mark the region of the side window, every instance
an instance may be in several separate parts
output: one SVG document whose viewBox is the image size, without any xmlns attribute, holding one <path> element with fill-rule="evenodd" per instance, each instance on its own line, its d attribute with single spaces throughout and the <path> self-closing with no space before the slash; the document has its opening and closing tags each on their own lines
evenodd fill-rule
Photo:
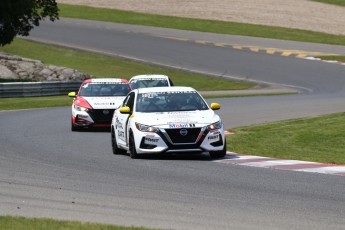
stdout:
<svg viewBox="0 0 345 230">
<path fill-rule="evenodd" d="M 133 108 L 135 93 L 133 92 L 131 93 L 126 97 L 124 101 L 123 106 L 128 106 L 132 112 Z"/>
<path fill-rule="evenodd" d="M 169 79 L 170 86 L 174 86 L 173 81 L 172 83 L 171 79 Z"/>
<path fill-rule="evenodd" d="M 127 96 L 124 100 L 122 104 L 122 107 L 125 107 L 126 106 L 129 99 L 130 95 L 127 95 Z"/>
</svg>

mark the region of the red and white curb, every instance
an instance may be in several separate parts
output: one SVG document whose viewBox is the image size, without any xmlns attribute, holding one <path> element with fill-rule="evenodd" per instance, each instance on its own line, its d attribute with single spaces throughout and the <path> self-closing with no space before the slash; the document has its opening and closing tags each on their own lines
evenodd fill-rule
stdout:
<svg viewBox="0 0 345 230">
<path fill-rule="evenodd" d="M 247 166 L 267 168 L 281 170 L 286 170 L 304 172 L 316 173 L 336 175 L 341 176 L 345 176 L 345 165 L 340 165 L 320 163 L 295 160 L 287 160 L 275 158 L 264 157 L 258 156 L 244 155 L 231 152 L 228 152 L 224 159 L 213 161 L 215 162 L 227 164 L 234 164 L 238 165 Z"/>
<path fill-rule="evenodd" d="M 320 58 L 316 57 L 304 57 L 304 59 L 310 60 L 323 61 L 321 62 L 331 63 L 343 65 L 345 65 L 345 62 L 336 61 L 330 60 L 324 60 Z"/>
</svg>

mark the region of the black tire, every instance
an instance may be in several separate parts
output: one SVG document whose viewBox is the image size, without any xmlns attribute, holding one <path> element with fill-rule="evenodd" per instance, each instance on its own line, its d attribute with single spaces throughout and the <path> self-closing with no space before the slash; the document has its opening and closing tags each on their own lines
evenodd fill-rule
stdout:
<svg viewBox="0 0 345 230">
<path fill-rule="evenodd" d="M 80 131 L 81 128 L 73 124 L 72 120 L 71 123 L 71 131 L 74 131 L 72 132 L 76 131 Z"/>
<path fill-rule="evenodd" d="M 136 151 L 135 142 L 134 137 L 132 133 L 130 133 L 129 142 L 129 154 L 132 159 L 137 159 L 138 157 L 138 155 Z"/>
<path fill-rule="evenodd" d="M 226 148 L 226 139 L 224 143 L 224 148 L 222 150 L 218 151 L 211 151 L 209 152 L 210 156 L 212 159 L 221 158 L 225 157 L 227 151 Z"/>
<path fill-rule="evenodd" d="M 116 139 L 114 131 L 112 129 L 111 134 L 112 150 L 114 155 L 116 155 L 125 154 L 126 152 L 126 150 L 119 148 L 118 148 Z"/>
</svg>

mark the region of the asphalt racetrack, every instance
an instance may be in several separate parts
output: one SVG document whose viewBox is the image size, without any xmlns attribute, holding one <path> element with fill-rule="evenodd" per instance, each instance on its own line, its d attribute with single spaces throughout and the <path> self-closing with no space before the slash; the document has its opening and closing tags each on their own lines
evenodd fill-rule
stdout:
<svg viewBox="0 0 345 230">
<path fill-rule="evenodd" d="M 124 155 L 113 155 L 111 150 L 110 133 L 105 130 L 70 132 L 70 107 L 0 112 L 0 143 L 0 215 L 18 215 L 115 224 L 170 229 L 345 229 L 345 184 L 344 177 L 310 173 L 287 171 L 223 164 L 211 160 L 207 154 L 182 156 L 149 156 L 135 161 Z M 345 66 L 342 65 L 229 48 L 195 42 L 197 39 L 236 44 L 247 42 L 254 46 L 287 46 L 293 49 L 328 52 L 343 52 L 344 48 L 318 45 L 236 37 L 137 27 L 64 19 L 55 24 L 45 23 L 33 31 L 31 39 L 91 50 L 119 56 L 135 58 L 162 65 L 198 71 L 226 77 L 232 77 L 292 87 L 303 93 L 294 95 L 212 99 L 223 104 L 220 113 L 227 128 L 284 119 L 344 111 Z M 175 38 L 183 37 L 184 41 Z"/>
</svg>

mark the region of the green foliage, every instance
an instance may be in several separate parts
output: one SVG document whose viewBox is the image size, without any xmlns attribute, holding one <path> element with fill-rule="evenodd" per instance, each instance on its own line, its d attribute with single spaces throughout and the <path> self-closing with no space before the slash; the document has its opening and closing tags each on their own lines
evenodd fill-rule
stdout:
<svg viewBox="0 0 345 230">
<path fill-rule="evenodd" d="M 16 35 L 27 36 L 32 28 L 39 25 L 39 21 L 46 17 L 53 21 L 58 18 L 58 10 L 57 3 L 53 0 L 1 0 L 0 3 L 0 43 L 0 47 L 11 43 Z"/>
</svg>

